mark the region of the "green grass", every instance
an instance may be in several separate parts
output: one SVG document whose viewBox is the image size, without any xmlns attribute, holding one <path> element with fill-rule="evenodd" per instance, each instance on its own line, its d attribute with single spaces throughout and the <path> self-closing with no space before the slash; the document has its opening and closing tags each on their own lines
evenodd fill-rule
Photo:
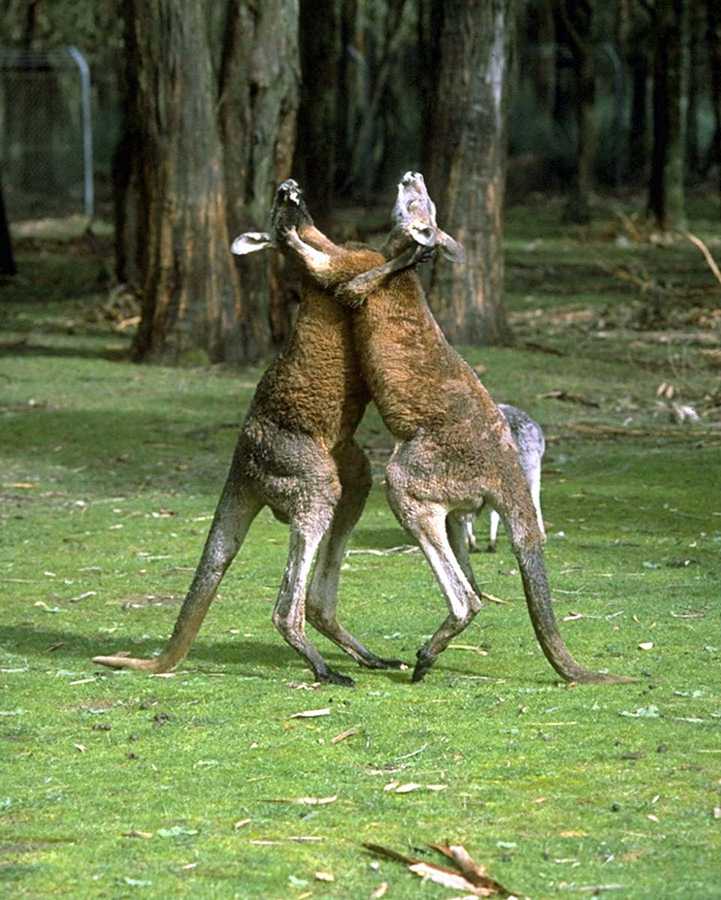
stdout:
<svg viewBox="0 0 721 900">
<path fill-rule="evenodd" d="M 20 284 L 0 286 L 0 500 L 0 569 L 4 590 L 0 645 L 0 895 L 11 897 L 368 897 L 385 880 L 391 898 L 454 896 L 385 860 L 376 865 L 363 840 L 422 856 L 433 842 L 459 841 L 504 885 L 525 896 L 720 897 L 721 779 L 721 496 L 718 377 L 695 345 L 661 344 L 615 329 L 602 339 L 596 320 L 564 320 L 564 310 L 625 310 L 640 297 L 597 265 L 632 261 L 675 285 L 681 304 L 687 276 L 695 290 L 711 278 L 693 247 L 618 249 L 603 239 L 568 237 L 541 207 L 509 216 L 509 305 L 519 343 L 515 349 L 468 350 L 494 395 L 527 408 L 544 424 L 549 440 L 542 495 L 549 534 L 547 560 L 557 610 L 568 645 L 584 664 L 639 677 L 638 683 L 620 687 L 561 687 L 535 644 L 506 540 L 496 555 L 473 558 L 484 589 L 510 602 L 486 608 L 420 686 L 409 684 L 408 674 L 361 671 L 320 637 L 317 642 L 333 666 L 357 677 L 357 689 L 310 688 L 311 675 L 271 627 L 270 612 L 285 560 L 286 528 L 261 513 L 188 659 L 171 678 L 97 670 L 89 657 L 122 649 L 148 655 L 163 646 L 195 566 L 258 370 L 137 368 L 124 360 L 128 341 L 90 315 L 104 299 L 96 286 L 106 264 L 79 251 L 69 262 L 58 247 L 19 243 Z M 441 596 L 419 554 L 381 556 L 356 551 L 347 557 L 341 591 L 343 620 L 377 653 L 408 659 L 445 614 Z M 371 410 L 360 435 L 372 451 L 379 479 L 351 545 L 354 551 L 386 549 L 408 542 L 385 505 L 379 480 L 390 439 Z M 675 426 L 657 405 L 656 387 L 665 381 L 703 414 L 700 424 Z M 528 248 L 528 221 L 549 225 L 540 247 Z M 543 396 L 558 390 L 593 401 L 594 407 Z M 422 786 L 404 795 L 383 789 L 394 781 Z M 293 719 L 300 710 L 330 708 L 323 718 Z M 326 805 L 299 804 L 299 798 L 332 798 Z M 357 733 L 334 745 L 332 738 L 350 728 Z M 333 882 L 316 881 L 315 872 L 332 873 Z"/>
</svg>

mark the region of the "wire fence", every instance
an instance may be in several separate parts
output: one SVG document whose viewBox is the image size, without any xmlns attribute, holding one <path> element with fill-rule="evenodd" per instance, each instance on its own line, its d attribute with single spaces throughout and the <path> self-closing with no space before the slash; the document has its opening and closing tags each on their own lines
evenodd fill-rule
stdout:
<svg viewBox="0 0 721 900">
<path fill-rule="evenodd" d="M 83 54 L 74 46 L 42 51 L 0 48 L 0 167 L 8 215 L 11 221 L 35 218 L 81 214 L 91 217 L 94 212 L 93 143 L 90 72 Z"/>
</svg>

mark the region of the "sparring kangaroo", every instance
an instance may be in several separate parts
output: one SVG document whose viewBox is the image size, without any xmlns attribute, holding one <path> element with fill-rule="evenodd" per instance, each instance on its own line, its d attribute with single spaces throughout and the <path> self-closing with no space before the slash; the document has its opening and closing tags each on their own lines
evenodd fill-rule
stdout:
<svg viewBox="0 0 721 900">
<path fill-rule="evenodd" d="M 631 679 L 590 671 L 576 662 L 565 645 L 555 619 L 543 558 L 543 542 L 531 497 L 507 423 L 476 375 L 445 339 L 428 306 L 416 273 L 405 270 L 386 278 L 385 273 L 399 259 L 372 271 L 347 280 L 354 261 L 340 247 L 334 252 L 290 229 L 284 237 L 306 270 L 322 287 L 336 287 L 338 300 L 358 307 L 353 316 L 353 336 L 361 368 L 374 400 L 396 443 L 385 473 L 389 502 L 400 523 L 416 538 L 443 591 L 449 610 L 447 618 L 418 653 L 412 680 L 421 680 L 450 641 L 467 627 L 482 605 L 469 560 L 461 515 L 478 510 L 485 501 L 496 510 L 504 521 L 520 570 L 529 613 L 539 644 L 553 668 L 568 682 L 619 682 Z M 434 207 L 420 174 L 409 172 L 401 179 L 393 215 L 397 234 L 422 234 L 426 248 L 438 242 L 452 256 L 454 243 L 438 236 Z M 404 264 L 411 250 L 402 254 Z"/>
<path fill-rule="evenodd" d="M 227 568 L 234 559 L 256 514 L 267 504 L 277 518 L 290 524 L 290 543 L 288 559 L 272 619 L 286 641 L 306 660 L 318 681 L 352 685 L 352 679 L 332 670 L 305 635 L 304 618 L 362 665 L 371 668 L 401 668 L 402 662 L 378 658 L 338 623 L 336 615 L 338 581 L 346 540 L 362 511 L 371 483 L 369 462 L 353 436 L 370 397 L 353 350 L 350 315 L 329 293 L 308 281 L 304 287 L 294 331 L 285 352 L 271 365 L 260 381 L 241 431 L 205 547 L 171 636 L 160 655 L 149 660 L 125 655 L 97 656 L 93 661 L 110 667 L 140 669 L 156 673 L 171 670 L 186 656 Z M 292 225 L 303 238 L 313 242 L 332 258 L 338 252 L 353 267 L 345 278 L 383 262 L 383 257 L 370 251 L 339 249 L 315 229 L 298 185 L 291 179 L 279 186 L 273 209 L 271 233 L 248 233 L 235 240 L 232 252 L 245 253 L 275 245 Z M 317 553 L 317 560 L 312 579 L 309 574 Z"/>
</svg>

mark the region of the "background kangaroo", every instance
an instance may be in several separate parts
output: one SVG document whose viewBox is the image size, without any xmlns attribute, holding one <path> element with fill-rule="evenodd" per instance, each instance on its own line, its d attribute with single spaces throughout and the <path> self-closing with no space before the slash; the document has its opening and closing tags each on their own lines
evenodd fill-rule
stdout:
<svg viewBox="0 0 721 900">
<path fill-rule="evenodd" d="M 313 247 L 291 228 L 285 238 L 308 272 L 326 286 L 339 286 L 338 297 L 354 305 L 364 300 L 353 316 L 353 333 L 362 371 L 384 421 L 397 441 L 385 473 L 389 503 L 401 524 L 416 537 L 443 590 L 449 609 L 447 618 L 418 653 L 412 680 L 421 680 L 452 638 L 466 628 L 483 604 L 470 566 L 461 515 L 478 510 L 486 500 L 504 520 L 520 570 L 529 612 L 538 641 L 551 665 L 565 680 L 581 682 L 617 682 L 629 679 L 587 670 L 575 661 L 562 639 L 554 615 L 543 559 L 542 537 L 528 487 L 508 425 L 474 372 L 447 342 L 429 309 L 417 275 L 406 270 L 383 281 L 376 273 L 366 273 L 344 285 L 352 260 L 341 250 L 331 255 L 316 243 Z M 400 182 L 394 216 L 398 231 L 407 231 L 411 220 L 417 232 L 436 232 L 435 209 L 420 174 L 408 172 Z"/>
<path fill-rule="evenodd" d="M 541 473 L 542 460 L 545 450 L 545 438 L 540 425 L 521 409 L 512 405 L 499 403 L 498 408 L 508 423 L 513 439 L 518 451 L 520 464 L 528 483 L 536 513 L 537 521 L 541 533 L 545 538 L 545 531 L 540 503 Z M 473 524 L 474 514 L 464 514 L 463 519 L 469 549 L 475 553 L 478 549 Z M 490 530 L 488 552 L 496 552 L 497 535 L 500 518 L 497 512 L 492 509 L 490 513 Z"/>
<path fill-rule="evenodd" d="M 286 641 L 306 659 L 317 680 L 351 685 L 353 680 L 330 669 L 305 634 L 305 619 L 362 665 L 373 668 L 402 667 L 399 661 L 382 659 L 369 651 L 336 621 L 339 572 L 347 538 L 360 515 L 372 482 L 367 458 L 352 436 L 370 398 L 353 350 L 350 313 L 310 281 L 304 285 L 296 323 L 288 347 L 269 368 L 260 381 L 240 433 L 228 475 L 198 567 L 166 647 L 156 659 L 137 659 L 126 655 L 96 656 L 93 661 L 111 667 L 166 672 L 186 656 L 227 568 L 236 555 L 256 514 L 267 504 L 277 518 L 290 524 L 290 545 L 287 563 L 272 619 Z M 315 229 L 297 184 L 289 179 L 279 187 L 272 213 L 272 233 L 247 233 L 234 241 L 233 251 L 240 254 L 274 245 L 281 233 L 291 225 L 331 256 L 342 253 L 342 263 L 354 266 L 349 276 L 384 261 L 382 256 L 369 250 L 340 250 Z M 318 557 L 312 580 L 309 573 L 317 552 Z"/>
</svg>

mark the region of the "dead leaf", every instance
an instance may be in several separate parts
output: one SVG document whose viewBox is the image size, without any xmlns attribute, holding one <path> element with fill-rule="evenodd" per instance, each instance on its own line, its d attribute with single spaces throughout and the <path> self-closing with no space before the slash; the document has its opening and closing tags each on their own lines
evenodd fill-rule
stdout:
<svg viewBox="0 0 721 900">
<path fill-rule="evenodd" d="M 449 646 L 449 649 L 457 650 L 470 651 L 482 656 L 487 656 L 489 652 L 480 647 L 472 645 L 460 644 L 455 644 L 451 643 Z"/>
<path fill-rule="evenodd" d="M 584 618 L 584 615 L 578 612 L 572 612 L 565 616 L 564 616 L 562 621 L 566 622 L 579 620 Z"/>
<path fill-rule="evenodd" d="M 508 890 L 487 875 L 484 868 L 476 863 L 462 845 L 430 845 L 450 859 L 462 870 L 458 871 L 426 861 L 405 856 L 389 848 L 365 842 L 364 847 L 378 856 L 405 864 L 411 872 L 421 877 L 455 890 L 460 890 L 471 896 L 494 896 L 509 897 L 513 895 Z"/>
<path fill-rule="evenodd" d="M 398 785 L 395 789 L 393 793 L 400 794 L 404 794 L 412 792 L 420 789 L 423 785 L 416 783 L 406 783 Z"/>
<path fill-rule="evenodd" d="M 80 743 L 75 743 L 74 746 L 80 753 L 84 753 L 87 751 L 87 747 L 84 745 Z"/>
<path fill-rule="evenodd" d="M 372 893 L 371 896 L 371 900 L 380 900 L 387 892 L 389 887 L 388 882 L 383 881 Z"/>
<path fill-rule="evenodd" d="M 241 819 L 234 823 L 234 830 L 238 830 L 247 826 L 251 821 L 250 817 L 245 819 Z"/>
<path fill-rule="evenodd" d="M 559 833 L 560 837 L 568 838 L 583 837 L 587 836 L 586 832 L 579 830 L 569 830 L 567 831 L 563 831 Z"/>
<path fill-rule="evenodd" d="M 485 893 L 480 893 L 477 888 L 463 876 L 451 870 L 436 866 L 434 864 L 423 862 L 419 862 L 408 866 L 409 870 L 423 878 L 452 889 L 471 893 L 476 896 L 491 896 L 490 892 Z"/>
<path fill-rule="evenodd" d="M 122 833 L 122 836 L 128 838 L 134 838 L 151 839 L 154 833 L 141 831 L 133 829 L 127 832 Z"/>
<path fill-rule="evenodd" d="M 334 882 L 335 880 L 334 875 L 331 873 L 320 871 L 316 871 L 314 876 L 317 881 L 326 882 Z"/>
<path fill-rule="evenodd" d="M 337 794 L 331 796 L 322 798 L 310 797 L 303 797 L 293 800 L 292 802 L 299 805 L 304 805 L 319 806 L 328 805 L 335 802 L 338 798 Z"/>
<path fill-rule="evenodd" d="M 721 819 L 721 806 L 715 806 L 713 810 L 713 818 L 716 819 Z"/>
<path fill-rule="evenodd" d="M 331 714 L 330 708 L 307 710 L 296 713 L 289 716 L 290 719 L 305 718 L 313 718 L 327 716 Z"/>
<path fill-rule="evenodd" d="M 639 649 L 646 651 L 653 649 L 654 645 L 654 643 L 650 641 L 645 641 L 647 642 L 642 642 L 638 644 Z"/>
<path fill-rule="evenodd" d="M 330 743 L 334 745 L 343 741 L 353 736 L 357 735 L 360 731 L 359 726 L 355 726 L 338 734 L 331 739 Z"/>
</svg>

